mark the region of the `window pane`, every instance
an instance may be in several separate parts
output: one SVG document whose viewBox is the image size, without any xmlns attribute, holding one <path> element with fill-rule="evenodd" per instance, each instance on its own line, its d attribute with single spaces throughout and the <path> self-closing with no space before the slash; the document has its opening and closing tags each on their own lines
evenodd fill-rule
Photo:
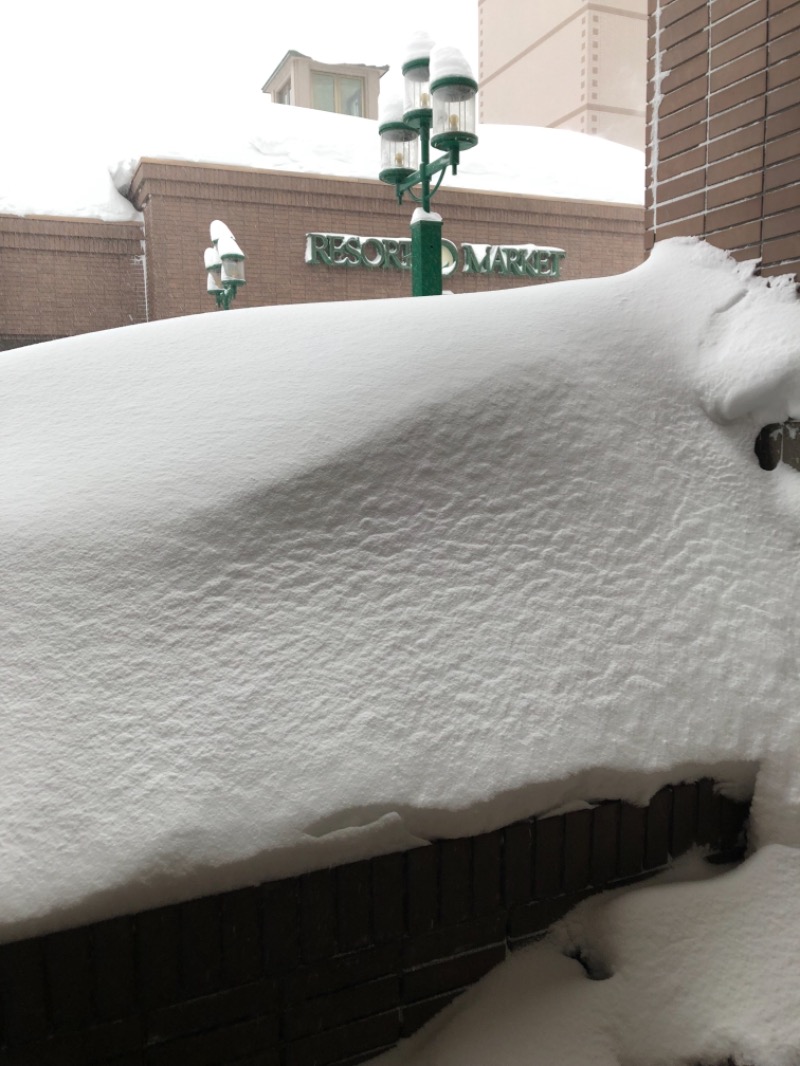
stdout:
<svg viewBox="0 0 800 1066">
<path fill-rule="evenodd" d="M 332 75 L 317 73 L 312 73 L 312 85 L 313 107 L 317 109 L 335 112 L 334 83 L 334 79 Z"/>
<path fill-rule="evenodd" d="M 339 80 L 341 110 L 344 114 L 363 117 L 363 80 L 359 78 L 342 76 Z"/>
</svg>

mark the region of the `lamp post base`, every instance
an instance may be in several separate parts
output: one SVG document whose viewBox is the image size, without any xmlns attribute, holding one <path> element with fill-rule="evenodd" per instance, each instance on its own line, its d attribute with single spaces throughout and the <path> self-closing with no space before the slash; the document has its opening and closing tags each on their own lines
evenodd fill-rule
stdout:
<svg viewBox="0 0 800 1066">
<path fill-rule="evenodd" d="M 442 295 L 442 266 L 441 243 L 442 219 L 435 215 L 427 215 L 417 211 L 411 225 L 412 291 L 412 296 Z"/>
</svg>

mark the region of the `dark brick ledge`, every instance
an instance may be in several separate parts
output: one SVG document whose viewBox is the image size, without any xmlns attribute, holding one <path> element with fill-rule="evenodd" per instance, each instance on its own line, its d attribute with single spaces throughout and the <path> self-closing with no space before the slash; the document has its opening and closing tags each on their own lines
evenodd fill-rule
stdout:
<svg viewBox="0 0 800 1066">
<path fill-rule="evenodd" d="M 0 1066 L 356 1066 L 409 1035 L 506 957 L 506 952 L 533 939 L 588 894 L 649 876 L 697 842 L 729 858 L 738 849 L 749 808 L 715 794 L 711 780 L 661 789 L 645 809 L 616 801 L 558 816 L 523 821 L 477 837 L 438 841 L 430 846 L 162 908 L 0 947 Z"/>
</svg>

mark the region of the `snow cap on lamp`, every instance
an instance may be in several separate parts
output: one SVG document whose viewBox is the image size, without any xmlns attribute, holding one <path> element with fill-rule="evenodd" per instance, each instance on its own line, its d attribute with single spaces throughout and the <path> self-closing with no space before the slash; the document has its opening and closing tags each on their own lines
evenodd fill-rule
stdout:
<svg viewBox="0 0 800 1066">
<path fill-rule="evenodd" d="M 420 31 L 413 36 L 406 50 L 406 57 L 402 66 L 405 87 L 404 104 L 404 122 L 418 129 L 423 125 L 430 125 L 432 115 L 431 106 L 429 62 L 434 43 L 426 32 Z"/>
<path fill-rule="evenodd" d="M 452 46 L 435 46 L 431 53 L 429 70 L 430 76 L 430 90 L 433 101 L 431 146 L 443 151 L 462 150 L 470 148 L 477 144 L 475 102 L 478 87 L 468 63 L 460 51 Z"/>
<path fill-rule="evenodd" d="M 222 236 L 233 238 L 233 234 L 227 225 L 220 220 L 213 220 L 210 225 L 210 239 L 215 246 Z"/>
</svg>

